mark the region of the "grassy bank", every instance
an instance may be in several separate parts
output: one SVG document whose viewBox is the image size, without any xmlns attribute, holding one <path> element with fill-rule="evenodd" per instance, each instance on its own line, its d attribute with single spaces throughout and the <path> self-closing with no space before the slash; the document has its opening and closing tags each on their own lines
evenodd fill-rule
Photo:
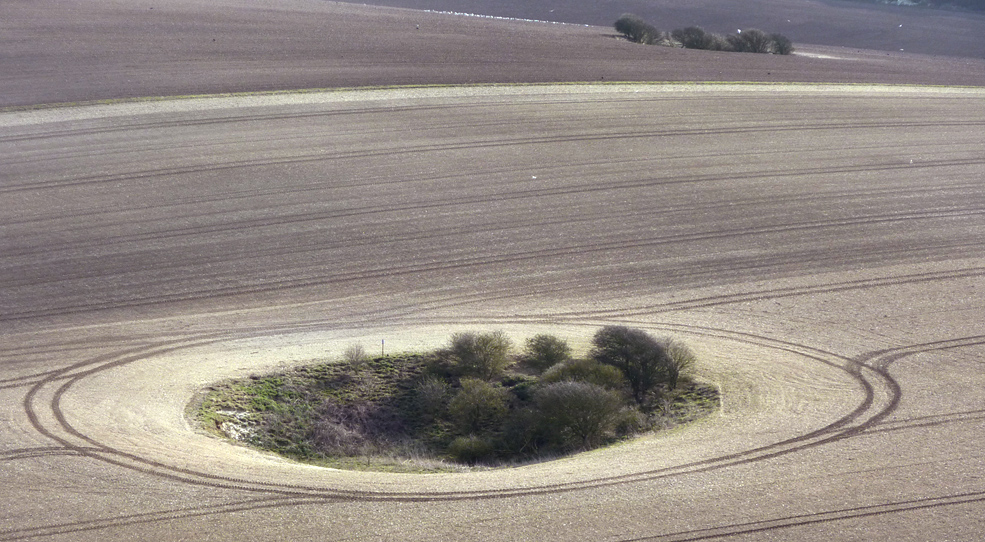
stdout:
<svg viewBox="0 0 985 542">
<path fill-rule="evenodd" d="M 402 472 L 448 472 L 509 466 L 551 459 L 684 424 L 714 412 L 720 404 L 716 388 L 693 380 L 687 373 L 675 376 L 673 385 L 659 384 L 640 395 L 620 371 L 591 357 L 573 358 L 563 349 L 546 362 L 529 351 L 517 356 L 510 354 L 512 345 L 504 336 L 496 335 L 503 343 L 482 342 L 483 337 L 492 341 L 494 334 L 461 334 L 473 348 L 502 347 L 503 365 L 495 370 L 464 363 L 469 352 L 456 351 L 455 337 L 449 348 L 425 353 L 369 358 L 358 351 L 348 352 L 344 359 L 295 368 L 289 371 L 215 384 L 202 397 L 194 412 L 199 422 L 213 434 L 309 463 L 338 468 Z"/>
</svg>

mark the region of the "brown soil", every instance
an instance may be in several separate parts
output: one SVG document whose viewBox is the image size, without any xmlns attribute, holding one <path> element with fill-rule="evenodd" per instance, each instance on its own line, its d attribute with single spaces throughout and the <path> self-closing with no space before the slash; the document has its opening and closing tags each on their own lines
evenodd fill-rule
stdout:
<svg viewBox="0 0 985 542">
<path fill-rule="evenodd" d="M 279 2 L 271 6 L 230 1 L 220 2 L 135 0 L 127 3 L 89 2 L 84 6 L 69 0 L 52 0 L 40 8 L 29 2 L 0 3 L 0 106 L 9 106 L 122 98 L 291 89 L 392 85 L 578 81 L 774 81 L 985 85 L 985 60 L 815 47 L 798 40 L 799 55 L 787 57 L 681 50 L 632 44 L 615 36 L 610 26 L 585 26 L 506 21 L 316 1 Z"/>
</svg>

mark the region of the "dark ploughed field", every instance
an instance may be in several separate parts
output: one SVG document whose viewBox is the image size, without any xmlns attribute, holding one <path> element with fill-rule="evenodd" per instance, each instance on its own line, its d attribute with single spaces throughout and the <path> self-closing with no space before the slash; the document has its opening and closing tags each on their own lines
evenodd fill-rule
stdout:
<svg viewBox="0 0 985 542">
<path fill-rule="evenodd" d="M 985 29 L 985 14 L 978 12 L 927 9 L 885 5 L 863 0 L 759 0 L 750 2 L 734 0 L 613 0 L 603 2 L 546 0 L 373 0 L 367 4 L 419 9 L 608 26 L 623 12 L 637 14 L 664 31 L 696 25 L 716 33 L 731 33 L 738 29 L 759 28 L 766 31 L 783 33 L 798 43 L 891 51 L 905 51 L 923 54 L 985 58 L 985 44 L 981 38 Z"/>
<path fill-rule="evenodd" d="M 979 48 L 980 16 L 794 0 L 651 2 L 432 4 L 433 8 L 588 23 L 596 26 L 504 20 L 311 0 L 3 0 L 0 14 L 0 542 L 149 540 L 680 541 L 980 540 L 985 524 L 985 67 Z M 553 332 L 583 350 L 599 325 L 635 326 L 687 342 L 699 355 L 698 377 L 721 390 L 722 411 L 686 427 L 559 460 L 494 470 L 424 475 L 324 469 L 296 463 L 207 435 L 186 414 L 195 396 L 216 381 L 337 359 L 352 344 L 370 351 L 410 352 L 442 346 L 453 332 L 502 330 L 516 339 Z M 799 48 L 794 56 L 715 53 L 633 45 L 613 35 L 608 20 L 633 10 L 665 28 L 695 23 L 721 33 L 746 25 L 787 33 Z"/>
<path fill-rule="evenodd" d="M 616 37 L 610 25 L 627 6 L 613 6 L 611 12 L 575 11 L 564 19 L 597 22 L 600 26 L 516 22 L 318 1 L 255 2 L 176 0 L 165 2 L 138 0 L 118 3 L 53 0 L 41 4 L 20 0 L 0 4 L 0 106 L 151 96 L 375 85 L 548 82 L 567 81 L 771 81 L 968 85 L 985 84 L 985 50 L 966 47 L 963 41 L 943 50 L 917 47 L 916 43 L 950 43 L 944 38 L 974 35 L 974 43 L 985 42 L 985 17 L 948 15 L 935 26 L 937 37 L 929 30 L 919 32 L 913 45 L 886 37 L 874 41 L 861 36 L 883 36 L 886 25 L 922 26 L 926 18 L 903 11 L 835 9 L 827 4 L 788 0 L 742 3 L 743 19 L 730 23 L 711 24 L 722 10 L 695 9 L 664 30 L 699 22 L 715 32 L 734 32 L 733 26 L 746 24 L 789 34 L 802 54 L 791 57 L 744 55 L 637 46 Z M 793 5 L 826 18 L 848 34 L 822 41 L 827 32 L 809 32 L 776 23 L 768 14 L 789 12 Z M 508 4 L 440 4 L 443 8 L 502 14 Z M 970 52 L 966 57 L 901 54 L 899 48 L 950 56 Z M 639 12 L 662 20 L 653 6 Z M 845 48 L 818 47 L 814 44 L 852 44 Z M 518 7 L 518 15 L 541 18 Z"/>
</svg>

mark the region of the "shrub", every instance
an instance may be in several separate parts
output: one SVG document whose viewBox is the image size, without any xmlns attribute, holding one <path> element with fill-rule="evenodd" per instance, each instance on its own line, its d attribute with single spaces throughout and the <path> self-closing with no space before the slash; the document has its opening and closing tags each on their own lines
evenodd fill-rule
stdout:
<svg viewBox="0 0 985 542">
<path fill-rule="evenodd" d="M 663 345 L 642 330 L 620 326 L 605 326 L 594 335 L 591 357 L 599 363 L 613 366 L 620 370 L 628 381 L 633 396 L 638 404 L 643 404 L 649 394 L 659 386 L 664 385 L 676 384 L 677 370 Z"/>
<path fill-rule="evenodd" d="M 652 44 L 659 40 L 661 36 L 659 31 L 654 27 L 646 22 L 641 18 L 632 14 L 623 14 L 614 24 L 615 30 L 626 36 L 630 41 L 645 44 Z"/>
<path fill-rule="evenodd" d="M 621 412 L 615 427 L 615 432 L 617 436 L 628 436 L 637 434 L 644 431 L 647 431 L 653 428 L 653 424 L 648 417 L 637 409 L 633 408 L 624 408 Z"/>
<path fill-rule="evenodd" d="M 757 29 L 751 29 L 742 33 L 743 40 L 748 44 L 748 51 L 755 53 L 772 53 L 773 41 L 769 35 L 762 31 Z"/>
<path fill-rule="evenodd" d="M 535 396 L 535 401 L 548 442 L 561 449 L 588 449 L 600 445 L 608 436 L 612 435 L 621 418 L 624 403 L 622 397 L 617 393 L 587 382 L 563 381 L 550 384 L 538 390 Z"/>
<path fill-rule="evenodd" d="M 732 51 L 731 46 L 729 43 L 728 39 L 724 36 L 717 34 L 709 34 L 710 38 L 709 39 L 708 50 L 717 51 Z"/>
<path fill-rule="evenodd" d="M 543 432 L 541 428 L 541 418 L 539 412 L 530 407 L 512 409 L 504 422 L 501 441 L 505 455 L 524 456 L 536 455 L 543 443 Z"/>
<path fill-rule="evenodd" d="M 576 381 L 594 384 L 607 389 L 621 391 L 627 387 L 627 381 L 620 370 L 614 366 L 602 364 L 593 359 L 576 359 L 557 364 L 542 375 L 541 382 L 546 383 L 552 383 L 564 381 Z"/>
<path fill-rule="evenodd" d="M 361 367 L 367 363 L 368 357 L 363 346 L 359 344 L 351 344 L 343 351 L 343 361 L 349 365 L 350 367 L 357 368 Z"/>
<path fill-rule="evenodd" d="M 791 40 L 782 34 L 774 33 L 769 35 L 773 43 L 772 48 L 772 53 L 783 55 L 788 55 L 793 52 L 794 48 Z"/>
<path fill-rule="evenodd" d="M 447 451 L 448 455 L 455 461 L 473 465 L 487 459 L 491 458 L 493 454 L 493 446 L 489 441 L 480 437 L 472 435 L 455 438 L 449 445 Z"/>
<path fill-rule="evenodd" d="M 314 425 L 312 440 L 316 448 L 319 452 L 328 456 L 351 456 L 358 455 L 363 452 L 368 444 L 366 437 L 360 432 L 341 423 L 328 420 L 320 420 Z"/>
<path fill-rule="evenodd" d="M 680 43 L 682 47 L 692 49 L 711 49 L 714 41 L 714 35 L 708 33 L 698 26 L 686 27 L 688 28 L 674 30 L 671 35 L 674 40 Z"/>
<path fill-rule="evenodd" d="M 508 411 L 507 404 L 507 393 L 503 388 L 495 386 L 485 381 L 473 378 L 462 378 L 461 383 L 461 388 L 448 404 L 448 414 L 461 434 L 478 434 L 497 428 L 505 417 Z"/>
<path fill-rule="evenodd" d="M 742 39 L 741 34 L 729 34 L 726 38 L 729 50 L 736 52 L 747 52 L 747 46 L 746 42 Z"/>
<path fill-rule="evenodd" d="M 328 401 L 319 406 L 317 419 L 312 430 L 311 440 L 318 452 L 328 455 L 350 456 L 370 452 L 379 444 L 405 435 L 405 428 L 397 412 L 370 402 L 361 402 L 353 404 L 342 404 L 332 401 Z"/>
<path fill-rule="evenodd" d="M 540 372 L 542 372 L 547 369 L 570 358 L 571 350 L 567 343 L 563 340 L 552 335 L 544 334 L 539 334 L 527 340 L 526 345 L 524 360 L 530 367 Z"/>
<path fill-rule="evenodd" d="M 517 373 L 513 373 L 504 377 L 499 383 L 505 388 L 518 400 L 522 402 L 530 400 L 533 388 L 538 384 L 538 377 Z"/>
<path fill-rule="evenodd" d="M 512 345 L 510 339 L 501 331 L 480 334 L 469 332 L 457 333 L 452 336 L 449 350 L 459 374 L 489 380 L 501 374 L 511 363 L 509 355 Z"/>
<path fill-rule="evenodd" d="M 437 376 L 429 375 L 422 378 L 414 387 L 414 400 L 417 410 L 426 418 L 433 418 L 439 415 L 444 409 L 446 400 L 449 390 L 449 385 L 447 381 Z"/>
<path fill-rule="evenodd" d="M 699 49 L 717 51 L 732 51 L 733 48 L 728 39 L 721 35 L 707 32 L 696 26 L 673 30 L 672 35 L 673 39 L 683 47 L 691 49 Z"/>
<path fill-rule="evenodd" d="M 768 53 L 772 52 L 773 41 L 771 37 L 761 30 L 755 29 L 751 29 L 729 36 L 727 39 L 733 50 L 737 52 L 764 53 Z"/>
<path fill-rule="evenodd" d="M 685 344 L 674 339 L 665 339 L 663 345 L 676 369 L 672 374 L 673 380 L 668 384 L 671 389 L 676 388 L 679 377 L 689 372 L 695 365 L 697 358 L 693 351 Z"/>
</svg>

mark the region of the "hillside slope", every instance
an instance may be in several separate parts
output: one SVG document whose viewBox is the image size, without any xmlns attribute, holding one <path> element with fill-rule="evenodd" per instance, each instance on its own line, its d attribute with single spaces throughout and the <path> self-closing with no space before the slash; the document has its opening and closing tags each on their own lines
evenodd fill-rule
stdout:
<svg viewBox="0 0 985 542">
<path fill-rule="evenodd" d="M 717 32 L 733 32 L 742 28 L 756 28 L 785 34 L 796 43 L 803 43 L 939 55 L 985 58 L 985 14 L 888 5 L 852 0 L 690 0 L 614 0 L 603 2 L 584 0 L 562 2 L 558 0 L 368 0 L 369 4 L 484 14 L 597 25 L 609 25 L 623 12 L 636 13 L 662 30 L 695 25 Z"/>
<path fill-rule="evenodd" d="M 190 94 L 387 85 L 551 82 L 558 81 L 768 81 L 985 85 L 985 61 L 842 49 L 821 49 L 798 42 L 799 55 L 787 57 L 683 50 L 635 45 L 617 37 L 610 27 L 510 21 L 310 0 L 288 0 L 262 4 L 236 0 L 175 0 L 163 5 L 153 0 L 133 0 L 125 4 L 96 0 L 81 6 L 70 0 L 51 0 L 42 7 L 29 2 L 3 2 L 0 11 L 0 107 L 93 100 Z"/>
</svg>

